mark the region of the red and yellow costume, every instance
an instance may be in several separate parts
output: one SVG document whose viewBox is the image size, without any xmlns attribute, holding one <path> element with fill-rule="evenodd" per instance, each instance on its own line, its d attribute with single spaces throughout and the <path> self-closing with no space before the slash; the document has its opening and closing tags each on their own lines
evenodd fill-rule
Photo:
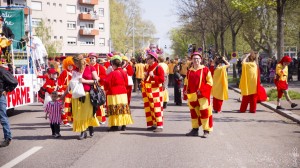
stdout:
<svg viewBox="0 0 300 168">
<path fill-rule="evenodd" d="M 208 68 L 202 65 L 197 69 L 195 69 L 192 67 L 188 70 L 184 86 L 184 92 L 186 91 L 188 94 L 188 105 L 190 109 L 192 127 L 193 129 L 197 129 L 202 125 L 203 130 L 206 131 L 212 131 L 213 129 L 213 123 L 212 110 L 210 104 L 210 96 L 213 83 L 213 80 L 210 72 Z M 198 94 L 197 96 L 197 91 L 200 91 L 200 97 Z M 192 95 L 192 92 L 194 96 L 189 96 L 189 94 Z M 200 79 L 201 77 L 202 75 L 202 79 Z M 201 84 L 200 86 L 200 82 L 201 80 Z"/>
<path fill-rule="evenodd" d="M 169 74 L 169 68 L 167 64 L 163 62 L 158 64 L 160 65 L 158 66 L 161 66 L 163 68 L 164 72 L 165 79 L 164 84 L 164 89 L 163 98 L 163 102 L 166 103 L 169 101 L 169 94 L 167 88 L 168 88 Z"/>
<path fill-rule="evenodd" d="M 223 101 L 228 99 L 228 82 L 227 75 L 226 66 L 217 66 L 215 70 L 213 70 L 213 81 L 214 85 L 212 87 L 213 105 L 213 110 L 217 111 L 215 112 L 220 112 L 222 107 Z M 210 71 L 212 71 L 211 69 L 210 67 Z"/>
<path fill-rule="evenodd" d="M 105 79 L 106 77 L 106 72 L 105 67 L 97 63 L 93 65 L 92 65 L 96 70 L 96 72 L 98 76 L 99 77 L 101 78 L 99 79 Z M 97 117 L 100 122 L 106 122 L 105 112 L 104 105 L 101 106 L 97 109 L 96 114 Z M 103 90 L 104 88 L 104 86 L 100 84 L 102 88 Z"/>
<path fill-rule="evenodd" d="M 146 118 L 147 126 L 150 127 L 152 126 L 163 127 L 163 87 L 162 85 L 164 81 L 164 71 L 162 67 L 157 65 L 159 64 L 155 62 L 153 65 L 149 66 L 146 67 L 145 71 L 147 74 L 144 79 L 145 80 L 141 83 L 142 85 L 142 93 Z M 149 72 L 153 71 L 154 76 L 149 76 Z"/>
<path fill-rule="evenodd" d="M 259 77 L 258 74 L 257 64 L 254 62 L 245 62 L 243 63 L 242 64 L 242 74 L 241 76 L 239 88 L 241 89 L 242 100 L 240 108 L 240 112 L 245 112 L 249 103 L 250 103 L 250 111 L 251 113 L 255 113 L 256 112 L 257 100 L 257 95 L 258 77 Z"/>
<path fill-rule="evenodd" d="M 130 110 L 127 99 L 127 90 L 126 88 L 128 84 L 128 79 L 126 73 L 120 67 L 109 73 L 105 79 L 101 78 L 100 80 L 107 92 L 106 91 L 107 97 L 107 114 L 109 118 L 108 119 L 108 125 L 109 127 L 116 126 L 121 126 L 131 124 L 133 123 Z"/>
<path fill-rule="evenodd" d="M 126 69 L 127 75 L 131 77 L 131 79 L 134 73 L 132 65 L 131 65 L 127 62 L 124 68 L 123 66 L 123 69 Z M 127 88 L 127 93 L 128 105 L 130 105 L 131 95 L 132 89 L 132 85 L 128 85 Z"/>
<path fill-rule="evenodd" d="M 276 75 L 280 76 L 279 77 L 279 79 L 275 81 L 275 86 L 276 84 L 278 94 L 278 98 L 282 98 L 283 94 L 283 91 L 288 89 L 288 81 L 287 83 L 288 75 L 288 66 L 285 66 L 283 69 L 283 62 L 290 62 L 292 61 L 290 57 L 288 56 L 286 56 L 282 58 L 280 62 L 276 65 Z"/>
<path fill-rule="evenodd" d="M 66 94 L 64 104 L 64 113 L 62 115 L 62 120 L 64 124 L 67 124 L 69 120 L 70 122 L 72 119 L 72 115 L 71 106 L 72 108 L 71 102 L 72 94 L 69 92 L 70 93 Z M 72 79 L 72 73 L 73 72 L 66 69 L 62 71 L 62 72 L 58 78 L 58 82 L 61 87 L 62 87 L 62 91 L 65 91 L 67 88 L 71 79 Z"/>
</svg>

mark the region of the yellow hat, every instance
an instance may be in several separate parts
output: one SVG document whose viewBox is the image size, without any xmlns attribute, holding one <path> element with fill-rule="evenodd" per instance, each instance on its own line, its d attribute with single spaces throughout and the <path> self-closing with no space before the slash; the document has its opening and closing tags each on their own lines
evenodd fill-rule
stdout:
<svg viewBox="0 0 300 168">
<path fill-rule="evenodd" d="M 128 58 L 126 56 L 122 56 L 122 60 L 128 61 Z"/>
</svg>

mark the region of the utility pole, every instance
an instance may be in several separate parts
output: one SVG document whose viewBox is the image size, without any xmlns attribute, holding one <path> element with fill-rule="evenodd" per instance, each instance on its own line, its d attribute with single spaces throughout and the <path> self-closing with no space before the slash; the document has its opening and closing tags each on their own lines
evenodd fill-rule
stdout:
<svg viewBox="0 0 300 168">
<path fill-rule="evenodd" d="M 135 53 L 135 38 L 134 40 L 135 36 L 134 38 L 135 34 L 135 8 L 133 11 L 133 26 L 132 31 L 133 35 L 131 36 L 133 36 L 132 40 L 133 46 L 132 53 L 132 57 L 134 57 Z M 129 59 L 131 59 L 130 57 Z"/>
</svg>

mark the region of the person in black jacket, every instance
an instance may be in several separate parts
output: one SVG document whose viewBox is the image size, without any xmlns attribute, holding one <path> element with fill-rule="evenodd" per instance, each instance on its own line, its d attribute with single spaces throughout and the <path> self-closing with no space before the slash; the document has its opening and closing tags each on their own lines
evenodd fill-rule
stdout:
<svg viewBox="0 0 300 168">
<path fill-rule="evenodd" d="M 4 23 L 4 19 L 1 15 L 0 18 L 0 32 L 1 38 L 5 38 L 4 37 L 8 39 L 9 41 L 13 41 L 11 40 L 14 39 L 14 35 L 11 29 L 4 24 L 5 22 Z M 8 52 L 9 54 L 10 50 L 9 46 L 5 46 L 7 47 L 2 48 L 2 51 L 3 55 L 7 55 Z"/>
</svg>

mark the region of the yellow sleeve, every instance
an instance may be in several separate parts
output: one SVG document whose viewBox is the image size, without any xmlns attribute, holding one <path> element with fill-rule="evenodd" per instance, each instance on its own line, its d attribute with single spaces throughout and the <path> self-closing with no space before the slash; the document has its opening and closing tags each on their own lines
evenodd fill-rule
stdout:
<svg viewBox="0 0 300 168">
<path fill-rule="evenodd" d="M 211 86 L 213 86 L 213 79 L 210 71 L 208 71 L 208 73 L 206 77 L 207 84 Z"/>
</svg>

